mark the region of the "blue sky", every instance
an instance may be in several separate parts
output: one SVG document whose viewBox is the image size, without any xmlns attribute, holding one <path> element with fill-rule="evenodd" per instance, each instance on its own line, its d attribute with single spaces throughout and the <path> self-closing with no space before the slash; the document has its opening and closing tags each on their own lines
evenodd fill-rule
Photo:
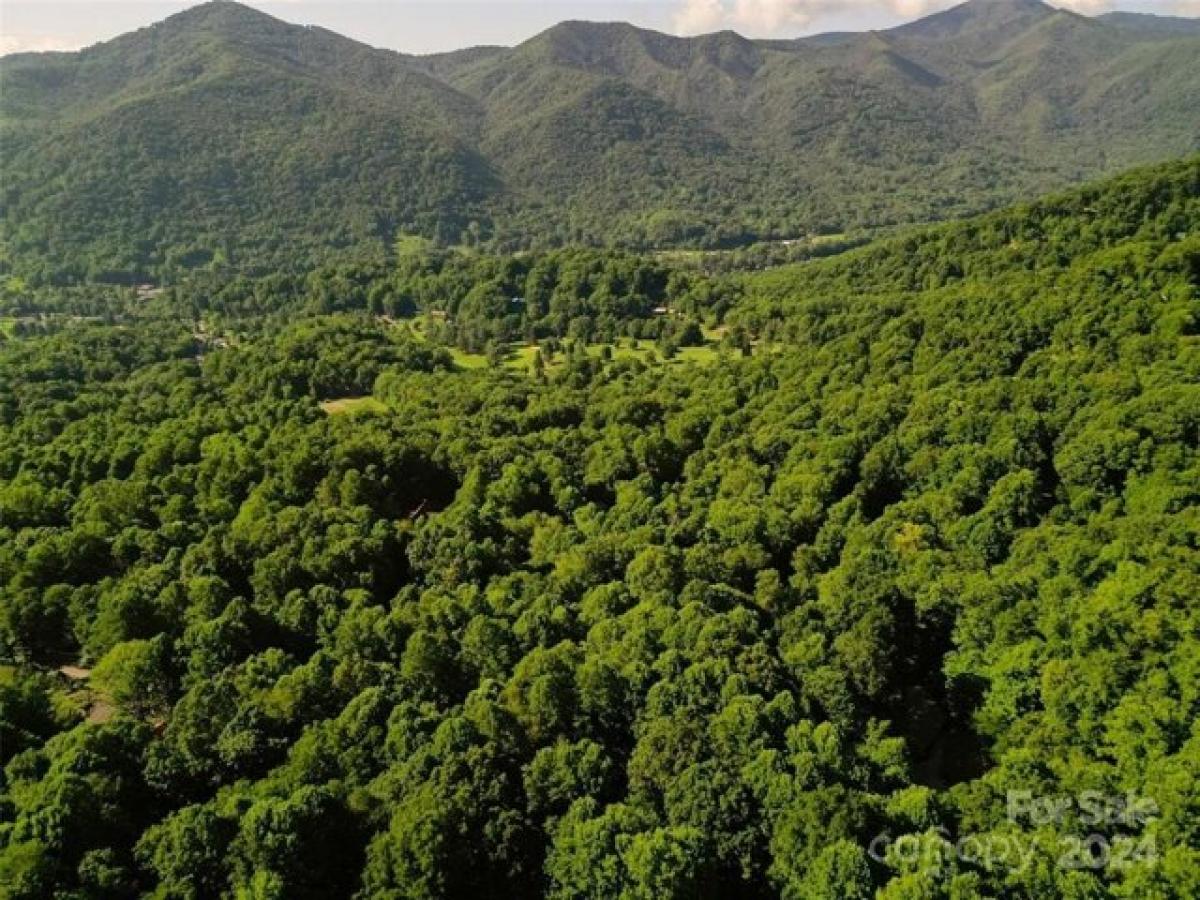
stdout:
<svg viewBox="0 0 1200 900">
<path fill-rule="evenodd" d="M 828 30 L 884 28 L 954 4 L 945 0 L 541 0 L 250 0 L 250 5 L 290 22 L 319 25 L 377 46 L 412 52 L 431 52 L 479 44 L 515 44 L 564 19 L 621 20 L 667 32 L 685 34 L 731 28 L 751 37 L 788 37 Z M 194 4 L 191 0 L 0 0 L 0 52 L 76 49 L 153 22 Z M 1091 14 L 1114 8 L 1174 15 L 1200 15 L 1200 0 L 1057 0 L 1056 4 Z"/>
</svg>

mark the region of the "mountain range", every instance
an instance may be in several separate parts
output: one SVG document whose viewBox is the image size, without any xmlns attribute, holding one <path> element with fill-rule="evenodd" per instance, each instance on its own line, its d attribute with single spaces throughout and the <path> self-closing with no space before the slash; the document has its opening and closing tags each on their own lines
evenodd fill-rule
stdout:
<svg viewBox="0 0 1200 900">
<path fill-rule="evenodd" d="M 513 48 L 482 47 L 424 57 L 376 49 L 320 28 L 291 25 L 237 3 L 216 0 L 78 53 L 17 54 L 0 59 L 0 263 L 31 278 L 130 279 L 193 267 L 303 265 L 331 254 L 377 250 L 406 235 L 507 250 L 572 243 L 717 247 L 955 217 L 1132 165 L 1185 155 L 1200 148 L 1200 28 L 1198 21 L 1120 13 L 1091 19 L 1032 0 L 975 0 L 889 31 L 752 41 L 729 31 L 683 39 L 618 23 L 564 22 Z"/>
</svg>

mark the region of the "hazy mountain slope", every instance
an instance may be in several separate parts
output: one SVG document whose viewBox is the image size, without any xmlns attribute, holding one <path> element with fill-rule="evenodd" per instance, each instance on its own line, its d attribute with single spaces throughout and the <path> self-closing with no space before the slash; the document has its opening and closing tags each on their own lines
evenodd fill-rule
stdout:
<svg viewBox="0 0 1200 900">
<path fill-rule="evenodd" d="M 1108 168 L 1186 152 L 1196 147 L 1197 71 L 1164 46 L 1032 0 L 977 0 L 891 32 L 853 36 L 834 42 L 749 42 L 728 33 L 685 41 L 618 25 L 565 24 L 506 54 L 497 54 L 453 82 L 489 108 L 488 128 L 496 118 L 512 129 L 520 112 L 495 87 L 536 63 L 631 84 L 675 107 L 696 112 L 748 162 L 745 180 L 756 210 L 736 223 L 743 232 L 784 236 L 806 229 L 834 229 L 961 214 L 1016 196 L 1033 194 Z M 1200 45 L 1178 45 L 1181 56 Z"/>
<path fill-rule="evenodd" d="M 293 258 L 309 249 L 362 244 L 407 229 L 455 240 L 491 185 L 489 168 L 473 149 L 478 112 L 473 101 L 407 63 L 401 55 L 372 49 L 324 31 L 289 26 L 242 6 L 223 3 L 198 7 L 155 26 L 75 54 L 7 59 L 3 66 L 5 210 L 10 255 L 44 254 L 58 260 L 104 260 L 92 274 L 184 259 L 194 264 L 232 255 L 254 265 Z"/>
<path fill-rule="evenodd" d="M 1037 23 L 1063 15 L 1061 11 L 1036 0 L 973 0 L 890 30 L 890 34 L 898 38 L 935 42 L 954 42 L 959 50 L 971 50 L 977 53 L 992 50 L 1007 41 L 1019 38 L 1022 34 Z"/>
<path fill-rule="evenodd" d="M 710 246 L 957 216 L 1117 168 L 1182 155 L 1200 148 L 1200 40 L 1181 25 L 1086 18 L 1030 0 L 975 0 L 892 31 L 786 41 L 750 41 L 728 31 L 686 40 L 617 23 L 565 22 L 511 49 L 484 47 L 421 58 L 377 50 L 317 28 L 295 27 L 231 2 L 209 3 L 81 53 L 26 55 L 0 59 L 0 150 L 3 154 L 3 239 L 9 261 L 25 272 L 143 276 L 178 264 L 307 262 L 330 250 L 383 246 L 401 232 L 513 248 L 570 242 Z"/>
<path fill-rule="evenodd" d="M 776 236 L 961 214 L 1017 196 L 1036 193 L 1108 168 L 1184 153 L 1196 147 L 1194 86 L 1200 82 L 1183 59 L 1162 59 L 1163 45 L 1032 0 L 978 0 L 889 32 L 796 41 L 749 41 L 727 32 L 685 40 L 616 23 L 566 22 L 507 52 L 491 52 L 444 71 L 448 80 L 486 108 L 485 150 L 512 189 L 542 194 L 548 185 L 569 187 L 551 191 L 556 208 L 584 238 L 608 233 L 634 243 L 686 238 L 697 230 L 719 240 L 755 235 Z M 602 152 L 582 152 L 598 129 L 590 92 L 600 80 L 619 84 L 666 103 L 660 129 L 644 129 L 636 145 L 644 163 L 622 168 L 628 187 L 612 198 Z M 701 172 L 671 151 L 671 135 L 687 135 L 684 146 L 710 146 L 710 164 Z M 717 179 L 734 218 L 695 205 Z M 642 177 L 648 168 L 670 172 L 674 191 L 647 188 Z M 541 127 L 548 106 L 562 129 Z M 696 117 L 683 131 L 673 109 Z"/>
<path fill-rule="evenodd" d="M 516 243 L 539 221 L 556 223 L 554 238 L 598 242 L 617 236 L 633 243 L 666 243 L 718 233 L 733 220 L 719 205 L 735 207 L 754 201 L 756 166 L 743 141 L 738 140 L 723 111 L 739 106 L 747 90 L 723 65 L 736 72 L 753 66 L 754 44 L 730 35 L 748 51 L 744 59 L 720 51 L 725 35 L 690 42 L 619 24 L 570 23 L 559 25 L 508 53 L 493 55 L 456 73 L 451 83 L 478 99 L 486 111 L 482 151 L 495 165 L 522 209 L 535 212 L 498 225 Z"/>
<path fill-rule="evenodd" d="M 1105 14 L 1097 18 L 1106 24 L 1139 31 L 1145 34 L 1153 34 L 1165 37 L 1191 36 L 1200 35 L 1200 19 L 1171 16 L 1163 16 L 1119 11 Z"/>
</svg>

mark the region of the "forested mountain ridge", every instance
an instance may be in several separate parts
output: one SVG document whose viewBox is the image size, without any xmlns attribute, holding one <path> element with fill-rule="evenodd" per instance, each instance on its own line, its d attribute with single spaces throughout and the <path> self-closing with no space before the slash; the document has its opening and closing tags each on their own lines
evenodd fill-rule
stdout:
<svg viewBox="0 0 1200 900">
<path fill-rule="evenodd" d="M 918 231 L 812 264 L 713 277 L 622 254 L 578 250 L 504 258 L 443 251 L 386 265 L 338 264 L 303 275 L 182 284 L 153 297 L 97 288 L 5 289 L 0 372 L 0 884 L 14 900 L 55 897 L 449 898 L 453 896 L 984 900 L 992 897 L 1193 898 L 1200 869 L 1200 620 L 1200 158 L 1190 158 L 964 222 Z M 737 339 L 703 364 L 591 352 L 584 342 L 690 318 Z M 537 341 L 543 367 L 465 369 L 433 325 Z M 1059 804 L 1049 819 L 1012 806 L 1012 794 Z M 1153 803 L 1152 815 L 1117 817 L 1128 797 Z M 1113 804 L 1099 821 L 1078 803 L 1089 796 Z"/>
<path fill-rule="evenodd" d="M 88 276 L 101 279 L 135 271 L 149 253 L 166 266 L 185 267 L 253 258 L 259 268 L 315 250 L 377 243 L 381 235 L 407 230 L 452 240 L 467 223 L 472 206 L 488 194 L 491 175 L 470 144 L 477 112 L 471 101 L 388 52 L 374 50 L 324 31 L 290 26 L 234 3 L 212 3 L 181 13 L 160 24 L 78 53 L 12 57 L 3 60 L 5 236 L 9 257 L 95 262 Z"/>
<path fill-rule="evenodd" d="M 74 54 L 27 54 L 0 59 L 4 264 L 34 278 L 142 278 L 199 267 L 258 269 L 298 265 L 355 251 L 383 255 L 398 234 L 501 249 L 581 243 L 634 247 L 717 246 L 957 216 L 1092 175 L 1196 150 L 1200 76 L 1194 63 L 1200 42 L 1186 27 L 1150 17 L 1088 19 L 1029 0 L 975 0 L 891 31 L 790 41 L 751 41 L 729 32 L 683 39 L 618 24 L 566 22 L 514 48 L 483 48 L 422 58 L 373 49 L 321 29 L 292 26 L 231 2 L 206 3 L 156 25 Z"/>
</svg>

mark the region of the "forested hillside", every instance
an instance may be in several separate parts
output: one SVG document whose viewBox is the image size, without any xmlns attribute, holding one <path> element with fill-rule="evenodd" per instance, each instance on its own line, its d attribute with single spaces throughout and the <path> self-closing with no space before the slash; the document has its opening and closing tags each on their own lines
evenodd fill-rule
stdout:
<svg viewBox="0 0 1200 900">
<path fill-rule="evenodd" d="M 783 897 L 788 898 L 1192 897 L 1200 893 L 1200 554 L 1200 159 L 1192 158 L 973 220 L 910 233 L 822 261 L 757 273 L 718 275 L 624 254 L 581 250 L 494 259 L 412 246 L 394 263 L 327 266 L 310 274 L 186 282 L 159 294 L 122 288 L 5 286 L 0 301 L 0 635 L 0 883 L 11 898 Z M 1032 799 L 1136 796 L 1153 802 L 1152 815 L 1091 818 L 1076 805 L 1050 817 L 1011 807 L 1013 791 Z M 538 345 L 528 367 L 504 359 Z"/>
<path fill-rule="evenodd" d="M 290 25 L 240 5 L 219 0 L 78 53 L 24 54 L 0 58 L 0 266 L 36 282 L 174 280 L 197 269 L 261 274 L 351 258 L 387 259 L 397 237 L 416 236 L 500 252 L 581 244 L 632 249 L 739 246 L 958 217 L 1118 169 L 1197 151 L 1200 37 L 1187 21 L 1136 15 L 1088 19 L 1032 0 L 977 0 L 891 31 L 785 41 L 751 41 L 729 32 L 685 39 L 618 24 L 565 22 L 514 48 L 481 48 L 423 58 L 376 50 L 324 30 Z"/>
</svg>

